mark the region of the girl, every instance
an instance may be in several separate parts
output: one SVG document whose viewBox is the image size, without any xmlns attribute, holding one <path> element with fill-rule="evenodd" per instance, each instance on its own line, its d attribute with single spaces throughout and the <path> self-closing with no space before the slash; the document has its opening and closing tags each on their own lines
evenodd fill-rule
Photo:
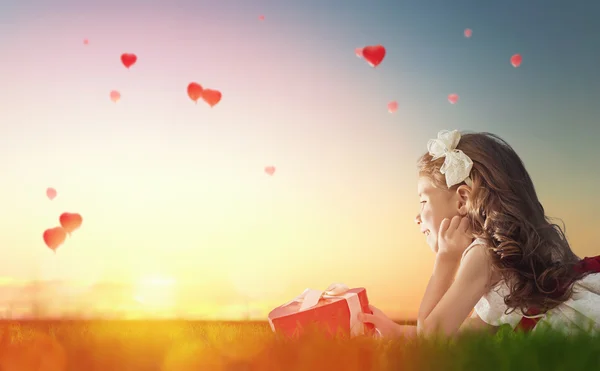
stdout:
<svg viewBox="0 0 600 371">
<path fill-rule="evenodd" d="M 373 314 L 359 314 L 360 321 L 373 324 L 383 337 L 410 336 L 441 331 L 448 336 L 465 329 L 488 329 L 494 332 L 500 325 L 508 324 L 514 329 L 529 330 L 545 326 L 571 333 L 578 330 L 600 330 L 600 256 L 580 260 L 572 251 L 560 227 L 550 222 L 536 194 L 532 181 L 521 160 L 510 145 L 495 135 L 488 133 L 474 133 L 462 135 L 457 131 L 444 131 L 428 143 L 428 152 L 418 160 L 419 176 L 418 187 L 421 209 L 415 220 L 430 247 L 436 254 L 434 269 L 419 309 L 417 326 L 399 326 L 375 307 L 371 307 Z"/>
</svg>

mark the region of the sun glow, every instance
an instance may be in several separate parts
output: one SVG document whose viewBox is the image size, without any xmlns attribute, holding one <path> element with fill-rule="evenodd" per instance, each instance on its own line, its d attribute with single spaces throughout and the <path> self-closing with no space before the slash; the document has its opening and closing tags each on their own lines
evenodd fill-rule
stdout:
<svg viewBox="0 0 600 371">
<path fill-rule="evenodd" d="M 134 300 L 142 305 L 145 310 L 158 313 L 172 310 L 174 307 L 176 302 L 174 288 L 176 284 L 176 279 L 169 277 L 157 276 L 153 275 L 144 277 L 138 281 L 138 283 L 134 292 Z"/>
</svg>

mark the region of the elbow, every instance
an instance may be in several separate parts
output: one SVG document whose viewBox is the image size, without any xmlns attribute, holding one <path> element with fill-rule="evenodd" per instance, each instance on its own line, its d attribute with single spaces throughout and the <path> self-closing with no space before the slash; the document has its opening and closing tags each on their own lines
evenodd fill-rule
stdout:
<svg viewBox="0 0 600 371">
<path fill-rule="evenodd" d="M 418 318 L 417 321 L 417 334 L 419 335 L 423 334 L 427 334 L 429 333 L 428 329 L 430 325 L 430 321 L 425 318 Z"/>
<path fill-rule="evenodd" d="M 431 333 L 430 328 L 431 330 L 431 321 L 426 319 L 421 318 L 417 320 L 417 333 L 420 334 L 427 335 Z"/>
<path fill-rule="evenodd" d="M 417 332 L 420 333 L 422 332 L 424 326 L 425 318 L 419 317 L 417 319 Z"/>
</svg>

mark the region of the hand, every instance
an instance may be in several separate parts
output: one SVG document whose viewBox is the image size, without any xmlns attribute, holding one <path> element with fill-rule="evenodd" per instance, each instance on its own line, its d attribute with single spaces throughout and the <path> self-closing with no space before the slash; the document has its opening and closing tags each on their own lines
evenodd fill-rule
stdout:
<svg viewBox="0 0 600 371">
<path fill-rule="evenodd" d="M 473 239 L 471 235 L 468 233 L 469 227 L 469 220 L 467 217 L 455 216 L 451 220 L 446 218 L 441 223 L 438 235 L 438 256 L 443 257 L 449 257 L 453 259 L 460 260 L 464 251 L 471 243 Z"/>
<path fill-rule="evenodd" d="M 377 330 L 378 330 L 382 337 L 386 338 L 390 338 L 397 337 L 399 330 L 398 331 L 399 325 L 386 316 L 382 311 L 372 305 L 369 305 L 369 309 L 374 313 L 372 314 L 362 313 L 362 312 L 358 314 L 358 320 L 364 323 L 369 323 L 374 325 Z"/>
</svg>

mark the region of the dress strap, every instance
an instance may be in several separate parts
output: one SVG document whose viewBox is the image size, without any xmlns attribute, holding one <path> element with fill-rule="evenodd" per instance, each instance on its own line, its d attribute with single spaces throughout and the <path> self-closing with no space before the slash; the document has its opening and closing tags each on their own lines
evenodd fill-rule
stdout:
<svg viewBox="0 0 600 371">
<path fill-rule="evenodd" d="M 480 245 L 485 245 L 485 241 L 479 238 L 477 238 L 473 240 L 473 241 L 463 252 L 461 258 L 461 262 L 469 251 L 475 246 Z"/>
</svg>

